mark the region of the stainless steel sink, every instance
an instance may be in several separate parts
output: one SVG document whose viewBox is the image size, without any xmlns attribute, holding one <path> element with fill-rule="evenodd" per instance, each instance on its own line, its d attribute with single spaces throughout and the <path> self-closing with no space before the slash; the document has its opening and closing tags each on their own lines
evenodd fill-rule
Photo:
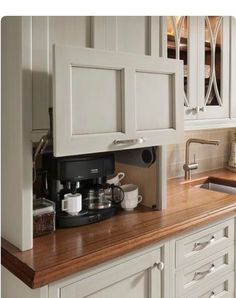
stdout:
<svg viewBox="0 0 236 298">
<path fill-rule="evenodd" d="M 226 180 L 213 177 L 209 177 L 204 183 L 197 185 L 194 187 L 202 188 L 207 190 L 221 192 L 229 194 L 236 195 L 236 182 L 234 181 Z"/>
</svg>

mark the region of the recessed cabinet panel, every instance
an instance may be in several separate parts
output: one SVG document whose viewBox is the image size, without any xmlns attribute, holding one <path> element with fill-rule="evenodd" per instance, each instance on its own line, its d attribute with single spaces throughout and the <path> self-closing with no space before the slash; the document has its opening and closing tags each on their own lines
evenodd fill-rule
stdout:
<svg viewBox="0 0 236 298">
<path fill-rule="evenodd" d="M 72 16 L 64 17 L 66 16 L 61 17 L 57 16 L 44 17 L 34 16 L 32 19 L 32 92 L 32 121 L 33 119 L 32 128 L 34 130 L 45 129 L 49 128 L 49 117 L 48 110 L 49 106 L 52 106 L 52 67 L 53 69 L 52 52 L 53 44 L 64 44 L 78 46 L 90 47 L 91 39 L 91 18 L 87 16 L 72 17 Z"/>
<path fill-rule="evenodd" d="M 74 66 L 71 73 L 72 79 L 72 98 L 71 96 L 72 104 L 72 134 L 74 135 L 93 134 L 100 133 L 121 132 L 122 120 L 122 99 L 121 72 L 120 70 L 92 68 Z"/>
<path fill-rule="evenodd" d="M 136 88 L 135 92 L 136 96 L 136 101 L 135 105 L 136 109 L 136 128 L 138 131 L 145 130 L 154 130 L 168 128 L 172 128 L 172 123 L 173 117 L 172 113 L 173 105 L 172 107 L 173 96 L 172 92 L 173 90 L 172 79 L 170 75 L 154 73 L 140 72 L 136 72 Z"/>
<path fill-rule="evenodd" d="M 106 298 L 110 297 L 115 298 L 126 297 L 130 297 L 141 298 L 148 297 L 149 289 L 149 279 L 150 273 L 149 275 L 149 270 L 145 270 L 131 276 L 115 283 L 102 289 L 91 294 L 85 297 L 96 298 Z M 63 289 L 61 293 L 64 293 Z"/>
<path fill-rule="evenodd" d="M 118 51 L 123 52 L 129 52 L 147 55 L 149 52 L 149 47 L 150 43 L 149 42 L 150 38 L 149 23 L 149 17 L 141 16 L 121 16 L 117 18 L 117 39 Z"/>
</svg>

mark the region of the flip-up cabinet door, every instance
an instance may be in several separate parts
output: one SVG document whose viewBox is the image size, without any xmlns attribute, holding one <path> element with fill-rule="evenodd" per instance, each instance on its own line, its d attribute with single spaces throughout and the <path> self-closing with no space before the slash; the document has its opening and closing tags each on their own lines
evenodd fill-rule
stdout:
<svg viewBox="0 0 236 298">
<path fill-rule="evenodd" d="M 77 47 L 61 46 L 55 46 L 54 57 L 54 92 L 53 113 L 54 127 L 54 156 L 62 156 L 133 148 L 165 144 L 178 141 L 182 135 L 183 130 L 182 95 L 182 62 L 173 60 L 140 55 L 111 52 Z"/>
</svg>

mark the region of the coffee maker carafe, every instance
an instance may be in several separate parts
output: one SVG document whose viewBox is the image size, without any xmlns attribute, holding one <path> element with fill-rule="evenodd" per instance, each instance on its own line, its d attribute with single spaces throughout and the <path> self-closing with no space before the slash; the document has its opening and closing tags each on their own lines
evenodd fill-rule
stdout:
<svg viewBox="0 0 236 298">
<path fill-rule="evenodd" d="M 45 154 L 43 157 L 43 166 L 47 171 L 49 195 L 49 199 L 55 202 L 56 208 L 56 224 L 58 228 L 71 227 L 83 225 L 96 222 L 113 216 L 119 208 L 124 195 L 123 191 L 119 186 L 109 185 L 106 184 L 106 179 L 108 175 L 114 174 L 115 167 L 114 164 L 114 153 L 108 153 L 106 154 L 102 154 L 78 156 L 57 158 L 50 154 Z"/>
</svg>

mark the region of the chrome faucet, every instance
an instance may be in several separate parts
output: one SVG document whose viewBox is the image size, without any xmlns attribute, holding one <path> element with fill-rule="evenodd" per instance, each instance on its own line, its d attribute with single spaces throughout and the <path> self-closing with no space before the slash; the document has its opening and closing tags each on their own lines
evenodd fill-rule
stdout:
<svg viewBox="0 0 236 298">
<path fill-rule="evenodd" d="M 196 163 L 195 158 L 194 156 L 194 162 L 192 163 L 190 163 L 189 158 L 189 148 L 191 143 L 195 143 L 213 145 L 217 145 L 217 147 L 220 143 L 220 141 L 216 140 L 209 140 L 194 138 L 189 138 L 186 143 L 185 158 L 185 163 L 183 167 L 183 168 L 185 172 L 185 179 L 187 180 L 191 179 L 191 171 L 197 169 L 198 167 L 198 163 Z"/>
</svg>

